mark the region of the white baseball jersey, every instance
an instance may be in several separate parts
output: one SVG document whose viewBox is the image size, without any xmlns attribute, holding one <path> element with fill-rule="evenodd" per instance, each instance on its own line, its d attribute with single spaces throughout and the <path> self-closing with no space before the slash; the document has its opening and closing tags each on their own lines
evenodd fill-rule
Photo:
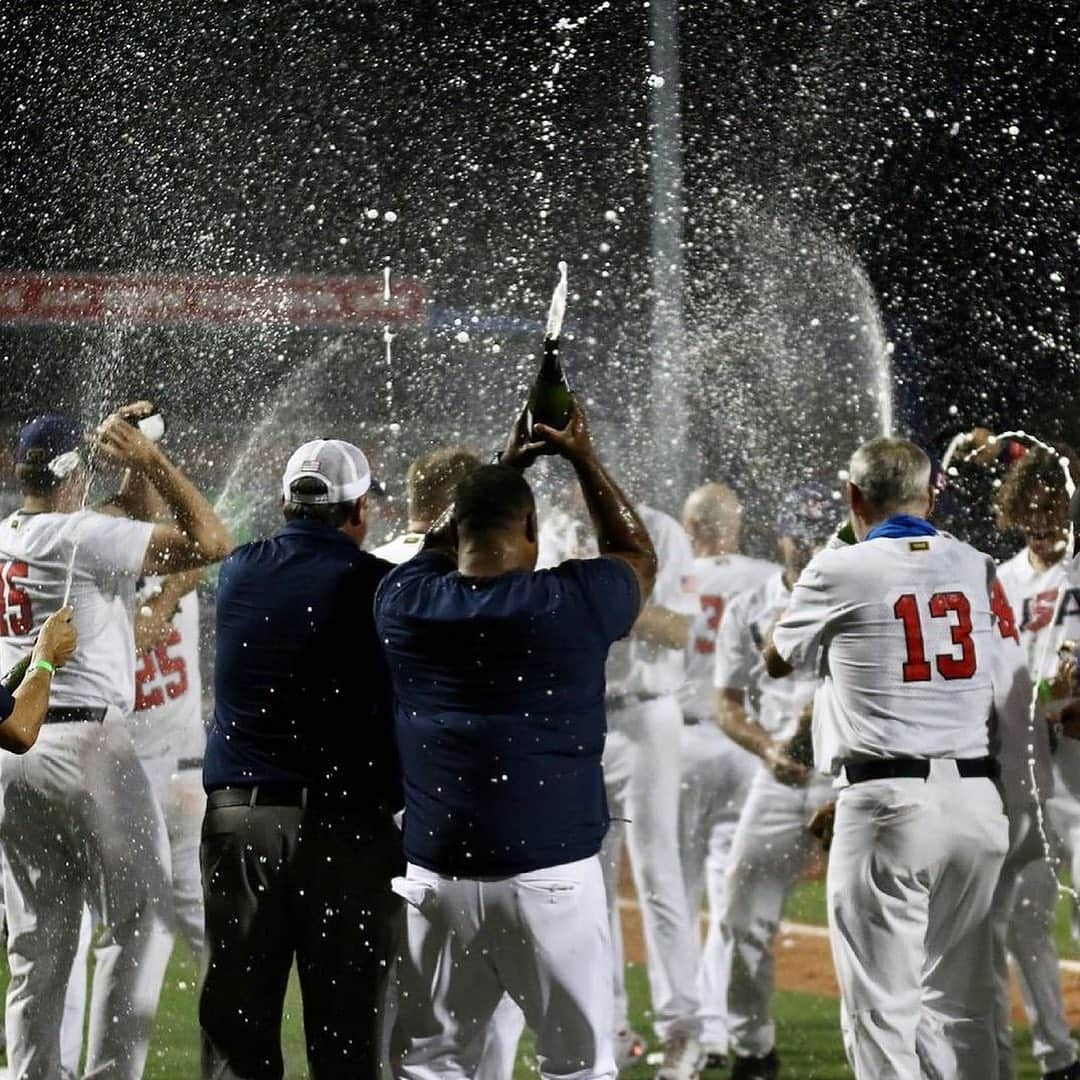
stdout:
<svg viewBox="0 0 1080 1080">
<path fill-rule="evenodd" d="M 721 622 L 716 649 L 713 682 L 715 688 L 746 691 L 745 712 L 777 739 L 787 739 L 795 733 L 802 708 L 813 700 L 818 681 L 815 668 L 806 667 L 783 679 L 771 679 L 766 674 L 761 649 L 770 628 L 779 615 L 789 606 L 792 594 L 785 584 L 782 571 L 774 567 L 772 574 L 764 583 L 732 599 Z"/>
<path fill-rule="evenodd" d="M 825 708 L 816 709 L 814 728 L 815 759 L 823 771 L 838 773 L 843 761 L 892 757 L 977 759 L 989 753 L 989 721 L 993 700 L 994 651 L 1000 647 L 990 604 L 994 561 L 963 542 L 941 534 L 877 538 L 844 548 L 819 552 L 799 577 L 789 606 L 773 637 L 777 650 L 790 664 L 814 667 L 822 674 Z"/>
<path fill-rule="evenodd" d="M 693 619 L 686 650 L 686 682 L 680 694 L 684 715 L 702 720 L 712 717 L 716 642 L 724 611 L 735 595 L 751 590 L 775 574 L 778 568 L 775 564 L 736 553 L 696 558 L 694 580 L 699 608 Z"/>
<path fill-rule="evenodd" d="M 54 675 L 50 704 L 57 707 L 89 707 L 112 706 L 128 712 L 133 705 L 135 656 L 133 626 L 135 592 L 153 525 L 84 510 L 73 513 L 14 513 L 0 524 L 0 669 L 5 670 L 31 650 L 37 634 L 47 617 L 62 606 L 69 563 L 76 552 L 70 597 L 79 643 L 70 661 Z"/>
<path fill-rule="evenodd" d="M 685 651 L 645 642 L 632 636 L 615 643 L 610 650 L 606 669 L 607 691 L 610 696 L 629 694 L 655 696 L 678 692 L 686 678 Z M 653 604 L 684 615 L 694 615 L 700 610 L 694 587 L 694 557 L 689 539 L 679 523 L 667 514 L 639 505 L 636 509 L 653 543 L 658 559 L 657 578 L 650 600 Z"/>
<path fill-rule="evenodd" d="M 1044 572 L 1038 571 L 1031 563 L 1029 552 L 1026 548 L 997 567 L 997 575 L 1007 595 L 1016 619 L 1029 670 L 1035 678 L 1049 678 L 1055 674 L 1058 663 L 1058 649 L 1065 640 L 1080 641 L 1080 577 L 1072 559 L 1063 559 Z M 1062 593 L 1055 621 L 1054 615 L 1060 589 Z"/>
<path fill-rule="evenodd" d="M 143 757 L 166 753 L 179 754 L 181 745 L 188 740 L 188 732 L 195 729 L 202 731 L 202 690 L 199 660 L 199 617 L 197 592 L 193 590 L 181 598 L 169 636 L 159 645 L 141 654 L 136 661 L 136 683 L 132 728 L 137 752 Z M 161 578 L 153 577 L 146 580 L 144 595 L 148 600 L 160 587 Z"/>
<path fill-rule="evenodd" d="M 404 563 L 420 550 L 425 538 L 425 533 L 407 532 L 372 550 L 372 555 L 395 564 Z"/>
<path fill-rule="evenodd" d="M 551 568 L 568 559 L 594 557 L 599 554 L 594 534 L 591 527 L 559 506 L 552 507 L 542 506 L 538 509 L 539 527 L 537 569 Z"/>
</svg>

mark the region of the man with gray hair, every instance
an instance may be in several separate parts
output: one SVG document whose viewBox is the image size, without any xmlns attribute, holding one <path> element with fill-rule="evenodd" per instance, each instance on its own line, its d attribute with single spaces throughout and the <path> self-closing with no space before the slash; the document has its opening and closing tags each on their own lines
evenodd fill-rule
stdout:
<svg viewBox="0 0 1080 1080">
<path fill-rule="evenodd" d="M 973 1080 L 997 1075 L 990 906 L 1009 837 L 989 741 L 999 634 L 994 632 L 993 561 L 966 544 L 939 533 L 927 520 L 933 505 L 929 460 L 921 449 L 904 439 L 881 438 L 862 445 L 852 457 L 847 492 L 856 545 L 822 551 L 808 564 L 763 652 L 767 670 L 775 678 L 810 665 L 823 676 L 816 702 L 814 749 L 817 766 L 837 777 L 837 808 L 827 883 L 830 934 L 843 1005 L 842 1024 L 847 1055 L 859 1080 L 937 1076 Z"/>
</svg>

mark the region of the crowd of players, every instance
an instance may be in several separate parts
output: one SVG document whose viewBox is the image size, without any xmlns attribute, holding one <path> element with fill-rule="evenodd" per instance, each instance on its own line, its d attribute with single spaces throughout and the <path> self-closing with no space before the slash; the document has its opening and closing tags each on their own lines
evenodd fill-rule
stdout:
<svg viewBox="0 0 1080 1080">
<path fill-rule="evenodd" d="M 89 437 L 99 459 L 124 470 L 115 498 L 86 510 L 85 433 L 69 418 L 50 413 L 23 428 L 14 459 L 24 504 L 0 525 L 0 667 L 28 651 L 46 616 L 70 600 L 80 644 L 53 686 L 47 715 L 30 753 L 0 758 L 0 828 L 10 970 L 5 1024 L 10 1068 L 20 1080 L 141 1076 L 161 985 L 176 930 L 200 957 L 206 951 L 198 840 L 205 807 L 201 770 L 205 735 L 199 672 L 197 587 L 204 567 L 228 556 L 232 541 L 207 500 L 130 421 L 147 407 L 142 402 L 110 416 Z M 845 547 L 837 532 L 848 510 L 831 484 L 808 478 L 785 497 L 776 521 L 776 562 L 741 553 L 742 506 L 731 485 L 709 482 L 687 496 L 681 521 L 636 502 L 656 558 L 655 583 L 629 634 L 612 645 L 606 667 L 603 779 L 612 822 L 600 852 L 610 933 L 611 1052 L 562 1075 L 600 1076 L 643 1059 L 649 1039 L 629 1027 L 621 939 L 619 871 L 625 846 L 642 915 L 660 1080 L 690 1080 L 701 1071 L 729 1066 L 735 1080 L 770 1080 L 781 1073 L 772 1013 L 774 940 L 786 900 L 812 857 L 815 834 L 829 846 L 836 787 L 859 790 L 856 768 L 819 760 L 822 665 L 822 635 L 807 645 L 822 591 L 816 554 Z M 853 907 L 830 898 L 832 941 L 844 991 L 844 1044 L 858 1076 L 1013 1076 L 1006 954 L 1016 962 L 1040 1067 L 1053 1080 L 1080 1077 L 1076 1048 L 1065 1017 L 1052 929 L 1059 853 L 1073 860 L 1073 880 L 1080 880 L 1080 749 L 1061 722 L 1076 689 L 1069 642 L 1080 637 L 1080 575 L 1072 566 L 1065 473 L 1071 454 L 995 444 L 977 436 L 982 467 L 1001 469 L 996 520 L 1024 546 L 999 566 L 986 603 L 999 645 L 992 730 L 1008 833 L 975 841 L 957 825 L 957 845 L 988 843 L 979 881 L 934 882 L 948 898 L 953 921 L 918 920 L 918 889 L 897 879 L 886 914 L 891 944 L 860 971 L 859 935 L 842 917 L 859 920 L 860 868 L 848 874 Z M 972 624 L 958 584 L 932 595 L 928 619 L 894 596 L 912 693 L 933 682 L 942 692 L 899 760 L 934 757 L 934 709 L 965 710 Z M 413 1044 L 384 1045 L 382 1066 L 401 1076 L 509 1078 L 525 1016 L 506 993 L 485 1014 L 462 1065 Z M 408 470 L 408 528 L 373 554 L 397 565 L 413 557 L 481 460 L 459 447 L 424 454 Z M 539 512 L 539 566 L 599 555 L 582 487 L 554 491 Z M 935 534 L 907 500 L 888 520 L 893 531 L 862 531 L 921 553 Z M 985 891 L 986 955 L 962 957 L 945 937 L 962 937 L 963 906 Z M 925 957 L 928 969 L 915 973 L 924 1001 L 905 1000 L 900 970 L 911 956 Z M 208 1056 L 206 1076 L 280 1076 L 280 1063 L 244 1071 Z M 386 1011 L 407 1026 L 411 1006 L 391 996 Z M 839 819 L 843 858 L 850 862 L 851 815 Z M 323 1054 L 311 1075 L 349 1076 Z M 893 999 L 891 1009 L 852 1009 L 875 994 Z M 974 817 L 991 825 L 1000 811 L 992 795 Z M 912 1072 L 897 1050 L 909 1036 L 919 1060 Z M 87 1002 L 86 951 L 92 943 L 96 958 Z M 913 799 L 890 808 L 893 816 L 914 813 Z M 462 1019 L 452 1010 L 438 1021 L 451 1028 Z M 956 582 L 972 570 L 956 563 Z"/>
</svg>

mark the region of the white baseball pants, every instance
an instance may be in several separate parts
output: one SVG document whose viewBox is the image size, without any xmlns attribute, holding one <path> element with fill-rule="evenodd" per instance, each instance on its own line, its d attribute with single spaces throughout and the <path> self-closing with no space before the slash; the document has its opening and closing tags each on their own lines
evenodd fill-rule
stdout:
<svg viewBox="0 0 1080 1080">
<path fill-rule="evenodd" d="M 85 1074 L 86 1080 L 137 1080 L 142 1074 L 161 985 L 171 948 L 169 886 L 163 869 L 167 865 L 164 824 L 126 730 L 120 724 L 70 723 L 44 725 L 32 754 L 0 756 L 0 842 L 3 848 L 3 877 L 8 910 L 10 981 L 7 997 L 6 1025 L 10 1071 L 19 1080 L 55 1080 L 61 1070 L 60 1031 L 64 1001 L 85 906 L 88 902 L 110 935 L 97 954 Z"/>
<path fill-rule="evenodd" d="M 205 812 L 206 799 L 200 771 L 196 769 L 173 772 L 174 755 L 171 751 L 151 758 L 140 756 L 154 796 L 164 815 L 168 844 L 168 864 L 165 871 L 171 875 L 172 909 L 176 929 L 180 930 L 200 966 L 205 950 L 205 929 L 203 895 L 199 859 L 202 819 Z M 87 998 L 87 961 L 93 930 L 93 923 L 88 909 L 84 909 L 77 949 L 65 998 L 61 1035 L 61 1053 L 64 1066 L 73 1076 L 78 1073 Z"/>
<path fill-rule="evenodd" d="M 834 797 L 831 781 L 818 776 L 802 787 L 781 784 L 759 762 L 736 830 L 719 921 L 725 929 L 725 966 L 727 973 L 728 1048 L 736 1055 L 750 1057 L 764 1056 L 775 1047 L 775 1026 L 770 1015 L 775 983 L 773 945 L 786 901 L 805 866 L 814 842 L 806 827 L 814 812 Z"/>
<path fill-rule="evenodd" d="M 1010 814 L 1010 845 L 994 897 L 993 916 L 996 980 L 996 1028 L 999 1050 L 997 1080 L 1014 1080 L 1016 1075 L 1011 1032 L 1007 952 L 1013 955 L 1032 1036 L 1033 1053 L 1044 1073 L 1068 1067 L 1077 1059 L 1077 1047 L 1064 1014 L 1058 954 L 1053 935 L 1054 914 L 1057 898 L 1057 880 L 1053 869 L 1046 861 L 1034 806 L 1027 810 L 1013 810 Z"/>
<path fill-rule="evenodd" d="M 1055 764 L 1055 794 L 1047 800 L 1046 809 L 1050 825 L 1059 845 L 1061 857 L 1068 861 L 1073 882 L 1080 882 L 1080 800 L 1063 784 L 1057 761 Z M 1080 906 L 1074 899 L 1071 924 L 1073 940 L 1080 942 Z M 1075 743 L 1070 739 L 1063 739 L 1061 743 Z"/>
<path fill-rule="evenodd" d="M 495 880 L 453 879 L 410 864 L 405 878 L 394 879 L 394 889 L 407 900 L 405 946 L 398 962 L 398 1015 L 394 1043 L 404 1053 L 394 1075 L 409 1080 L 474 1077 L 488 1026 L 505 991 L 518 1003 L 535 1035 L 540 1075 L 563 1080 L 613 1080 L 615 1073 L 612 1040 L 611 956 L 602 871 L 597 856 L 580 861 Z"/>
<path fill-rule="evenodd" d="M 709 719 L 692 725 L 684 724 L 681 735 L 680 857 L 690 916 L 695 928 L 704 898 L 708 897 L 708 925 L 698 967 L 697 990 L 700 1003 L 701 1040 L 706 1046 L 724 1048 L 728 1042 L 727 1003 L 728 984 L 727 929 L 722 920 L 733 842 L 741 811 L 759 759 L 737 745 Z"/>
<path fill-rule="evenodd" d="M 996 785 L 987 778 L 961 779 L 953 761 L 932 761 L 929 779 L 872 780 L 840 789 L 827 880 L 830 934 L 842 1001 L 842 1027 L 847 1055 L 858 1080 L 984 1080 L 997 1075 L 998 1058 L 994 1019 L 995 1000 L 991 904 L 1008 844 L 1008 825 Z"/>
<path fill-rule="evenodd" d="M 680 705 L 672 695 L 640 702 L 608 713 L 608 731 L 603 758 L 604 775 L 612 823 L 602 850 L 614 958 L 615 1030 L 622 1030 L 629 1023 L 617 889 L 620 857 L 625 837 L 642 914 L 655 1030 L 661 1040 L 678 1033 L 699 1038 L 701 1026 L 697 988 L 699 936 L 691 920 L 679 857 L 680 745 L 683 729 Z"/>
</svg>

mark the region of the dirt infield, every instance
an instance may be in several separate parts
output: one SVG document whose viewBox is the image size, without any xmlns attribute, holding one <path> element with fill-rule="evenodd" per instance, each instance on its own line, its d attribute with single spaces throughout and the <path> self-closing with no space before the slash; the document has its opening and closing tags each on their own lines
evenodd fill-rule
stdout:
<svg viewBox="0 0 1080 1080">
<path fill-rule="evenodd" d="M 838 992 L 827 933 L 824 927 L 783 924 L 775 946 L 776 981 L 778 989 L 806 992 L 828 997 L 838 997 Z M 636 901 L 629 896 L 621 901 L 625 954 L 628 962 L 641 964 L 645 962 L 640 912 Z M 1080 1027 L 1080 965 L 1068 964 L 1062 972 L 1063 991 L 1067 1017 L 1071 1028 Z M 1012 981 L 1013 1022 L 1026 1023 L 1015 976 Z"/>
</svg>

